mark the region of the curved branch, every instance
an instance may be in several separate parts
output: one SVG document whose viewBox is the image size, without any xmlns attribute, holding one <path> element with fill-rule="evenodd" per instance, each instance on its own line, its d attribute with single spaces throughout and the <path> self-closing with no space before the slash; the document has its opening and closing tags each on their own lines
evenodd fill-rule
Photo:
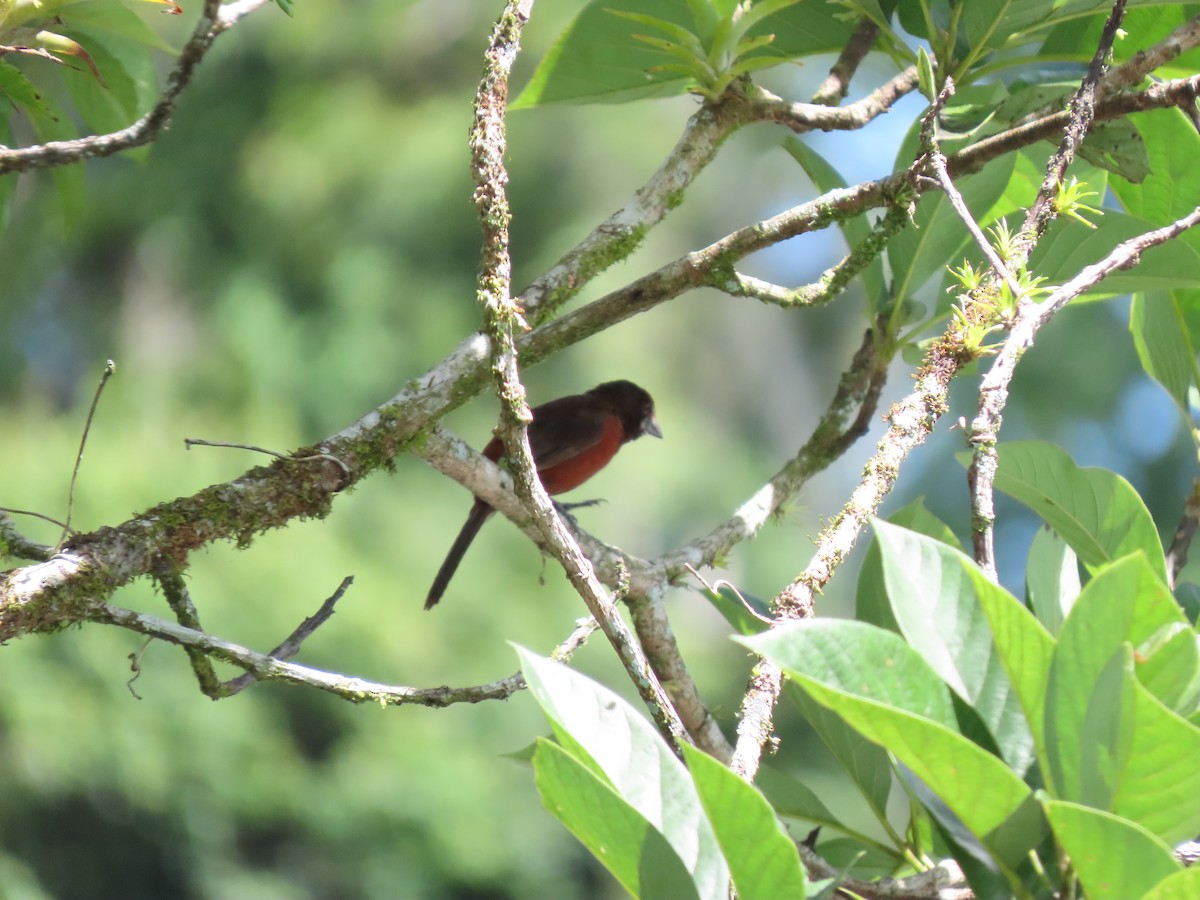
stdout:
<svg viewBox="0 0 1200 900">
<path fill-rule="evenodd" d="M 93 158 L 105 157 L 152 142 L 169 123 L 180 95 L 190 82 L 197 67 L 219 35 L 230 28 L 246 15 L 265 4 L 269 0 L 242 0 L 222 6 L 219 0 L 205 0 L 199 20 L 167 78 L 166 85 L 154 107 L 144 116 L 126 128 L 114 132 L 65 141 L 54 141 L 24 148 L 0 150 L 0 175 L 61 166 Z"/>
<path fill-rule="evenodd" d="M 262 654 L 210 634 L 176 623 L 106 603 L 96 605 L 93 618 L 97 622 L 114 625 L 169 642 L 238 666 L 261 681 L 282 681 L 319 689 L 356 703 L 371 702 L 385 706 L 410 705 L 444 707 L 459 703 L 476 703 L 488 700 L 504 700 L 527 686 L 520 672 L 499 680 L 475 686 L 423 688 L 385 684 L 308 667 Z M 584 642 L 596 625 L 587 619 L 551 654 L 555 659 L 565 659 Z"/>
</svg>

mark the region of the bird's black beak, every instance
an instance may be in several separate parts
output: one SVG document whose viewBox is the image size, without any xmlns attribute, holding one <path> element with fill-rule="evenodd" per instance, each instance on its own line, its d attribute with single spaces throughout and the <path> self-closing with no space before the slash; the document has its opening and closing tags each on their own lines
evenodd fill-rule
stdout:
<svg viewBox="0 0 1200 900">
<path fill-rule="evenodd" d="M 648 435 L 661 439 L 664 437 L 655 417 L 653 415 L 646 418 L 642 424 L 642 433 Z"/>
</svg>

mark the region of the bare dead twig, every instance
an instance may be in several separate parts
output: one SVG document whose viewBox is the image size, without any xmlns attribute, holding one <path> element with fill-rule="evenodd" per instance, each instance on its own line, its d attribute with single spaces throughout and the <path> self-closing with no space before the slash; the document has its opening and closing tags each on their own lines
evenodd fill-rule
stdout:
<svg viewBox="0 0 1200 900">
<path fill-rule="evenodd" d="M 61 549 L 71 531 L 70 525 L 73 513 L 75 490 L 78 475 L 91 426 L 103 391 L 109 379 L 115 373 L 115 364 L 112 360 L 108 360 L 103 371 L 92 400 L 82 433 L 69 485 L 66 515 L 62 533 L 55 547 L 55 552 Z"/>
<path fill-rule="evenodd" d="M 0 544 L 4 554 L 15 558 L 39 561 L 48 560 L 55 554 L 55 547 L 33 541 L 19 531 L 9 515 L 24 515 L 42 519 L 61 528 L 66 528 L 65 523 L 46 515 L 37 512 L 5 507 L 0 507 Z"/>
<path fill-rule="evenodd" d="M 332 616 L 335 606 L 355 580 L 353 576 L 346 576 L 332 595 L 326 599 L 316 613 L 308 617 L 282 642 L 268 653 L 271 658 L 279 660 L 289 660 L 298 653 L 303 642 Z M 219 694 L 211 695 L 214 699 L 233 696 L 250 686 L 258 682 L 259 678 L 254 672 L 249 670 L 241 675 L 219 684 Z"/>
<path fill-rule="evenodd" d="M 222 448 L 239 449 L 266 454 L 287 462 L 300 462 L 320 460 L 330 461 L 339 466 L 346 475 L 351 475 L 351 469 L 346 463 L 333 454 L 321 453 L 297 456 L 247 444 L 184 438 L 185 448 L 190 450 L 192 446 L 204 446 Z"/>
</svg>

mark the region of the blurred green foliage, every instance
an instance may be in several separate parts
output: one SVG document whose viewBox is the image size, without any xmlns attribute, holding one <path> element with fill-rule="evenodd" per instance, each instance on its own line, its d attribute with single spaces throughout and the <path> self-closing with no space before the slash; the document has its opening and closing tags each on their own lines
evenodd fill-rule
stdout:
<svg viewBox="0 0 1200 900">
<path fill-rule="evenodd" d="M 185 436 L 291 449 L 342 428 L 425 370 L 479 323 L 473 295 L 478 252 L 465 137 L 482 51 L 497 5 L 451 0 L 298 4 L 291 19 L 267 6 L 220 41 L 185 93 L 171 126 L 140 163 L 118 158 L 89 163 L 81 211 L 66 223 L 49 175 L 20 176 L 0 250 L 0 504 L 61 515 L 83 416 L 105 357 L 119 363 L 92 431 L 79 486 L 75 524 L 81 530 L 121 521 L 143 507 L 233 477 L 261 460 L 240 451 L 182 447 Z M 157 643 L 146 649 L 131 693 L 127 655 L 143 651 L 132 634 L 95 627 L 11 643 L 0 656 L 0 898 L 615 897 L 616 887 L 541 807 L 527 768 L 502 758 L 546 729 L 530 698 L 446 710 L 372 709 L 293 687 L 263 685 L 215 705 L 200 696 L 182 653 Z M 426 615 L 419 600 L 469 505 L 465 491 L 406 458 L 390 478 L 376 478 L 335 503 L 333 516 L 260 538 L 248 553 L 218 546 L 195 558 L 188 580 L 208 630 L 261 651 L 276 644 L 350 573 L 357 579 L 333 619 L 304 646 L 301 662 L 383 681 L 416 685 L 467 684 L 506 676 L 517 667 L 510 640 L 547 653 L 584 612 L 556 570 L 542 566 L 526 542 L 503 522 L 485 529 L 441 607 Z M 646 556 L 710 528 L 776 470 L 806 437 L 859 338 L 862 296 L 851 291 L 832 308 L 801 315 L 705 293 L 692 294 L 578 346 L 528 373 L 534 401 L 626 376 L 653 390 L 667 440 L 631 446 L 586 493 L 611 501 L 580 516 L 590 531 Z M 1114 465 L 1135 483 L 1160 522 L 1169 520 L 1188 476 L 1167 399 L 1120 405 L 1142 383 L 1122 321 L 1095 303 L 1050 330 L 1025 361 L 1005 429 L 1060 441 L 1084 463 Z M 535 277 L 629 196 L 668 151 L 696 102 L 682 98 L 629 106 L 525 110 L 509 122 L 516 285 Z M 597 290 L 815 194 L 771 131 L 755 128 L 736 136 L 665 227 Z M 833 513 L 867 452 L 865 444 L 807 491 L 802 505 L 730 561 L 731 577 L 751 593 L 766 594 L 802 568 L 821 517 Z M 680 590 L 668 601 L 681 643 L 709 703 L 730 729 L 749 663 L 721 619 L 698 594 Z M 834 236 L 814 235 L 764 256 L 759 270 L 802 284 L 843 254 Z M 519 84 L 573 14 L 573 3 L 540 5 L 526 33 Z M 449 425 L 479 445 L 492 427 L 495 403 L 484 398 L 450 417 Z M 595 639 L 576 663 L 609 685 L 624 685 L 607 648 Z M 846 163 L 885 172 L 894 149 L 873 139 L 849 146 Z M 1056 355 L 1081 346 L 1109 362 L 1101 372 L 1064 371 Z M 960 438 L 943 434 L 913 460 L 914 473 L 939 467 Z M 961 486 L 929 497 L 930 508 L 961 526 Z M 120 605 L 162 612 L 162 600 L 141 583 L 118 594 Z M 191 2 L 182 20 L 146 17 L 176 47 L 196 14 Z M 821 61 L 783 77 L 799 97 L 822 77 Z M 1149 451 L 1128 442 L 1131 427 L 1167 433 Z M 53 527 L 21 520 L 28 534 L 53 543 Z M 829 604 L 846 603 L 850 577 L 830 587 Z M 893 504 L 931 489 L 916 476 Z M 1072 412 L 1050 404 L 1049 378 Z M 799 729 L 781 709 L 781 729 Z"/>
</svg>

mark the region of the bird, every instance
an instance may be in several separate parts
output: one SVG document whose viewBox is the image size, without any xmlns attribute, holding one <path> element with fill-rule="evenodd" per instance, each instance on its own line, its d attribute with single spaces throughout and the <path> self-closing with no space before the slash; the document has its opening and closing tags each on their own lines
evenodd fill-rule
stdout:
<svg viewBox="0 0 1200 900">
<path fill-rule="evenodd" d="M 539 479 L 548 494 L 555 495 L 577 488 L 606 466 L 624 444 L 645 435 L 662 438 L 662 433 L 655 416 L 654 403 L 649 393 L 629 380 L 618 380 L 603 383 L 585 393 L 556 399 L 533 408 L 528 437 Z M 428 611 L 439 602 L 470 544 L 495 509 L 477 497 L 467 519 L 440 568 L 428 593 L 424 608 Z M 498 463 L 504 454 L 503 443 L 495 436 L 483 449 L 483 456 Z"/>
</svg>

